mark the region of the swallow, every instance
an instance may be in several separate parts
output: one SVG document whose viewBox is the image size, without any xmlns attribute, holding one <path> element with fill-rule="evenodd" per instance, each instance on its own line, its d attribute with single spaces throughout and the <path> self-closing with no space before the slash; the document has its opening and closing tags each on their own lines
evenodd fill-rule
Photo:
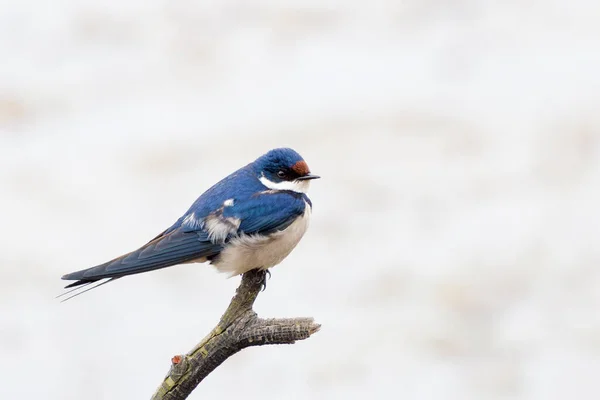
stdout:
<svg viewBox="0 0 600 400">
<path fill-rule="evenodd" d="M 119 278 L 186 263 L 210 263 L 220 272 L 233 276 L 255 269 L 267 271 L 284 260 L 297 245 L 307 230 L 312 209 L 312 204 L 307 194 L 311 181 L 320 177 L 311 173 L 307 164 L 297 152 L 289 148 L 278 148 L 272 150 L 226 177 L 204 192 L 176 222 L 153 239 L 138 249 L 99 265 L 64 275 L 62 280 L 75 281 L 64 287 L 71 290 L 62 295 L 85 288 L 69 298 Z"/>
</svg>

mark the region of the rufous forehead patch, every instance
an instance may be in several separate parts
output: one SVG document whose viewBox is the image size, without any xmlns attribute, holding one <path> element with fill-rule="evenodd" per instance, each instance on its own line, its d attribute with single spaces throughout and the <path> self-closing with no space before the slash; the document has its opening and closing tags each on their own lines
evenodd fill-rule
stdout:
<svg viewBox="0 0 600 400">
<path fill-rule="evenodd" d="M 300 176 L 304 176 L 310 173 L 310 171 L 307 164 L 304 160 L 302 160 L 297 162 L 290 168 L 295 172 Z"/>
</svg>

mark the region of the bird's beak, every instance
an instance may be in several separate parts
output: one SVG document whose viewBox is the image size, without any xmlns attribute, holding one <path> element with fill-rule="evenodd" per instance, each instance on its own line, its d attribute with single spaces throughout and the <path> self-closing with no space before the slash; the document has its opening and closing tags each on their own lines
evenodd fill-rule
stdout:
<svg viewBox="0 0 600 400">
<path fill-rule="evenodd" d="M 301 180 L 299 181 L 306 180 L 319 179 L 320 177 L 321 176 L 310 174 L 309 172 L 309 174 L 296 178 L 296 180 Z"/>
</svg>

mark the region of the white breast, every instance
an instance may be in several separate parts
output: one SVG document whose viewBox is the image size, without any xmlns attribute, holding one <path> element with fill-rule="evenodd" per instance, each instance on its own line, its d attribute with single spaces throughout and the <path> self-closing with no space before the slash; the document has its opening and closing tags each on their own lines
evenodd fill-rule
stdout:
<svg viewBox="0 0 600 400">
<path fill-rule="evenodd" d="M 303 215 L 298 218 L 284 230 L 272 234 L 268 236 L 246 235 L 242 235 L 231 240 L 226 247 L 220 254 L 217 260 L 213 263 L 220 272 L 228 273 L 232 276 L 245 273 L 250 270 L 258 268 L 263 269 L 267 269 L 280 263 L 284 258 L 288 256 L 298 243 L 306 231 L 308 227 L 311 211 L 310 205 L 306 204 L 305 211 Z"/>
</svg>

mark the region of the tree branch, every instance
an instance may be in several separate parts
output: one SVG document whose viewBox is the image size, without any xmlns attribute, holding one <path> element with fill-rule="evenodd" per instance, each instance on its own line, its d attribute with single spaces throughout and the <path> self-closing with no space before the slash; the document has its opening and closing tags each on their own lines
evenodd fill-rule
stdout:
<svg viewBox="0 0 600 400">
<path fill-rule="evenodd" d="M 173 356 L 170 370 L 154 394 L 151 400 L 179 400 L 187 398 L 200 382 L 224 361 L 235 353 L 249 346 L 258 346 L 270 344 L 292 344 L 296 341 L 306 339 L 319 330 L 320 326 L 311 318 L 260 319 L 252 308 L 266 278 L 266 271 L 253 270 L 244 274 L 235 295 L 215 328 L 198 344 L 188 354 Z"/>
</svg>

